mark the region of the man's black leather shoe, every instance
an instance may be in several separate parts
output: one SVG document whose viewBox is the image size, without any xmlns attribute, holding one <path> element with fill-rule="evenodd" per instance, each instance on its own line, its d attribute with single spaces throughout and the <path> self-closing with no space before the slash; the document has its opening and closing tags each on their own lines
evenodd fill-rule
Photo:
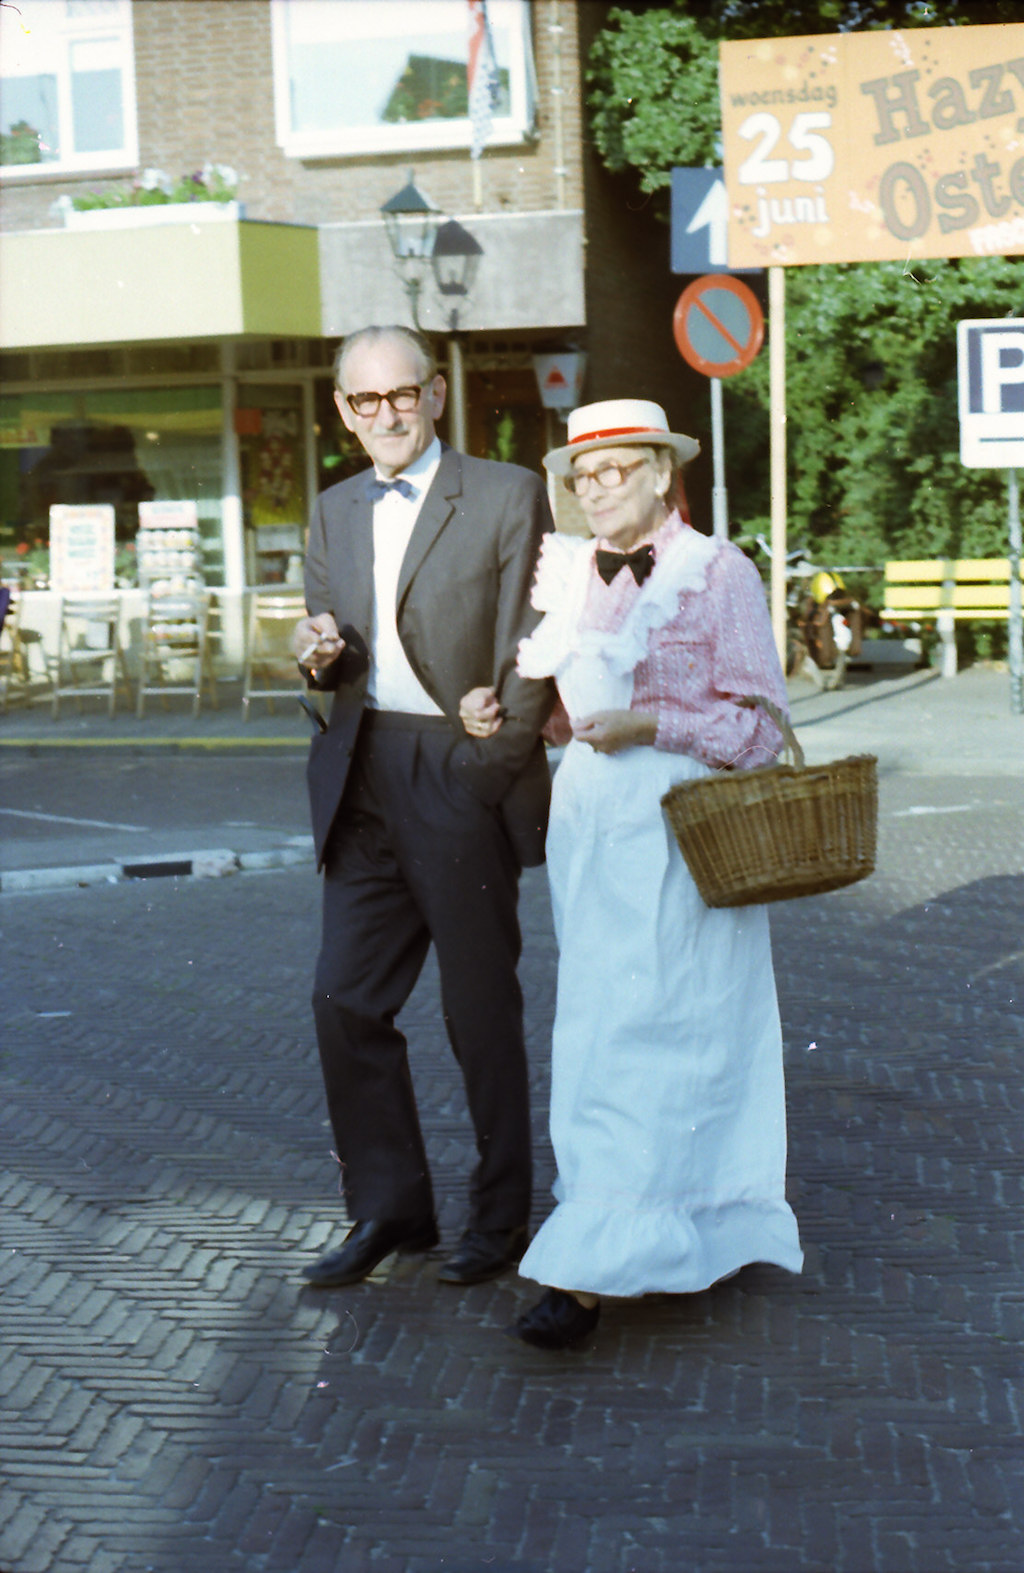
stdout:
<svg viewBox="0 0 1024 1573">
<path fill-rule="evenodd" d="M 557 1351 L 578 1346 L 597 1326 L 600 1315 L 600 1303 L 585 1308 L 572 1294 L 551 1287 L 532 1309 L 522 1316 L 507 1330 L 511 1335 L 533 1346 Z"/>
<path fill-rule="evenodd" d="M 440 1281 L 460 1285 L 474 1284 L 496 1277 L 519 1262 L 527 1246 L 527 1227 L 523 1225 L 509 1230 L 489 1231 L 466 1230 L 454 1254 L 442 1265 L 438 1275 Z"/>
<path fill-rule="evenodd" d="M 355 1223 L 340 1248 L 326 1254 L 311 1266 L 303 1269 L 303 1275 L 313 1287 L 324 1288 L 342 1286 L 358 1282 L 366 1277 L 389 1255 L 397 1251 L 412 1252 L 427 1251 L 438 1244 L 440 1236 L 434 1218 L 405 1220 L 368 1220 Z"/>
</svg>

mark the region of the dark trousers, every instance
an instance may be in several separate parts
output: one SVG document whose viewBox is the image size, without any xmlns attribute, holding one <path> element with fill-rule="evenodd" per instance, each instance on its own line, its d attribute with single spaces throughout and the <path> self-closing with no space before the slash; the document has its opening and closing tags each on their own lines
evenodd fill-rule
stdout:
<svg viewBox="0 0 1024 1573">
<path fill-rule="evenodd" d="M 526 1223 L 530 1205 L 531 1167 L 527 1063 L 523 1038 L 522 997 L 516 971 L 521 945 L 517 911 L 519 865 L 496 810 L 477 801 L 446 767 L 454 736 L 447 722 L 368 714 L 361 729 L 345 793 L 327 850 L 323 896 L 323 934 L 313 1002 L 326 1094 L 349 1216 L 358 1219 L 414 1218 L 434 1213 L 432 1186 L 409 1070 L 406 1041 L 394 1021 L 417 981 L 431 941 L 437 950 L 445 1026 L 464 1081 L 479 1156 L 471 1177 L 468 1227 L 495 1231 Z"/>
</svg>

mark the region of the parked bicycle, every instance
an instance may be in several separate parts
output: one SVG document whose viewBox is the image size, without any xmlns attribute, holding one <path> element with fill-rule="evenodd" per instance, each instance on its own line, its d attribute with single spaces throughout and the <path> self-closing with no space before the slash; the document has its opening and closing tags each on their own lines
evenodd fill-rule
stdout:
<svg viewBox="0 0 1024 1573">
<path fill-rule="evenodd" d="M 850 593 L 838 568 L 825 568 L 811 560 L 805 547 L 799 546 L 786 553 L 787 648 L 786 653 L 786 676 L 805 675 L 821 689 L 835 689 L 843 686 L 849 661 L 860 655 L 865 628 L 876 619 L 874 613 Z M 762 533 L 752 538 L 770 566 L 772 558 L 771 544 Z"/>
</svg>

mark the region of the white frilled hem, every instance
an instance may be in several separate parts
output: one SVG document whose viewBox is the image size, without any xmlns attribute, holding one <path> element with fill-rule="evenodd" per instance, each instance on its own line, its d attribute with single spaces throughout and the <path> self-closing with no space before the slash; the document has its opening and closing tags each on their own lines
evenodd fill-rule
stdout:
<svg viewBox="0 0 1024 1573">
<path fill-rule="evenodd" d="M 770 1262 L 796 1273 L 803 1265 L 797 1225 L 784 1196 L 786 1148 L 782 1047 L 766 908 L 709 910 L 700 899 L 660 807 L 660 796 L 676 781 L 709 773 L 695 760 L 642 747 L 605 757 L 574 741 L 568 747 L 555 778 L 547 857 L 560 958 L 552 1068 L 551 1133 L 558 1169 L 555 1211 L 542 1226 L 521 1263 L 521 1273 L 546 1285 L 612 1295 L 699 1291 L 750 1262 Z"/>
<path fill-rule="evenodd" d="M 610 1199 L 603 1201 L 565 1200 L 559 1204 L 535 1239 L 520 1266 L 520 1274 L 549 1286 L 618 1297 L 635 1297 L 650 1293 L 695 1293 L 705 1289 L 753 1260 L 771 1263 L 798 1274 L 803 1261 L 792 1214 L 784 1203 L 735 1202 L 718 1208 L 665 1209 L 619 1207 Z"/>
</svg>

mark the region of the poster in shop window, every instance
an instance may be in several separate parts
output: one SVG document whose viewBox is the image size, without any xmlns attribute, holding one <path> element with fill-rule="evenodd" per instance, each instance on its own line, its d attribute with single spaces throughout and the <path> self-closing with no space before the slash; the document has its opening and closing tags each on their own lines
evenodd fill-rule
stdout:
<svg viewBox="0 0 1024 1573">
<path fill-rule="evenodd" d="M 273 526 L 285 524 L 304 524 L 306 513 L 302 441 L 298 411 L 265 409 L 259 412 L 260 417 L 256 433 L 246 437 L 243 448 L 247 469 L 246 499 L 250 523 L 256 526 Z"/>
<path fill-rule="evenodd" d="M 109 503 L 83 505 L 52 505 L 49 511 L 50 529 L 50 584 L 54 590 L 67 594 L 103 594 L 113 591 L 115 570 L 115 509 Z"/>
<path fill-rule="evenodd" d="M 729 202 L 729 266 L 738 267 L 1024 254 L 1024 23 L 757 39 L 720 43 L 720 75 L 725 175 Z"/>
</svg>

